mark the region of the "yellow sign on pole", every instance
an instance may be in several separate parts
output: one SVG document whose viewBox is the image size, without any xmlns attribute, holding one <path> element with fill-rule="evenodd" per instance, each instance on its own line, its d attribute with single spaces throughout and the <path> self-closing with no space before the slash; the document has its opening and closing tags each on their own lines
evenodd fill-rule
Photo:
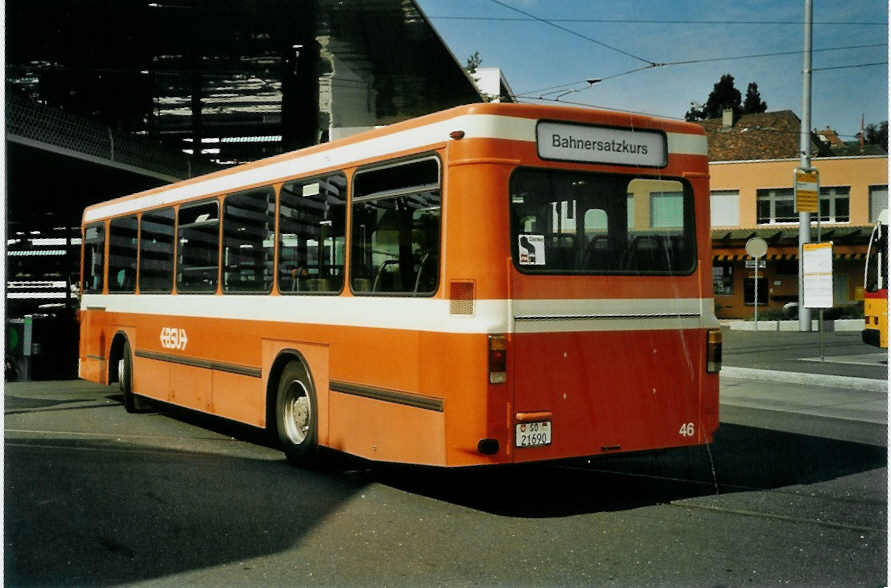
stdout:
<svg viewBox="0 0 891 588">
<path fill-rule="evenodd" d="M 815 213 L 819 212 L 819 172 L 815 169 L 804 170 L 796 167 L 794 185 L 795 207 L 795 212 L 802 212 Z"/>
</svg>

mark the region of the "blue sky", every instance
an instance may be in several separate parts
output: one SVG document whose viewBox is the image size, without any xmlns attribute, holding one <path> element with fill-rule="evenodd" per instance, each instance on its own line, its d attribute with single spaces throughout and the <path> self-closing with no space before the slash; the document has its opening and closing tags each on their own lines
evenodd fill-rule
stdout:
<svg viewBox="0 0 891 588">
<path fill-rule="evenodd" d="M 707 1 L 703 0 L 615 0 L 610 2 L 575 0 L 416 0 L 462 66 L 469 55 L 478 50 L 485 67 L 500 67 L 517 95 L 539 96 L 540 89 L 566 84 L 565 89 L 585 89 L 562 96 L 560 100 L 681 118 L 693 102 L 704 102 L 721 75 L 730 72 L 744 97 L 748 82 L 756 82 L 769 111 L 789 109 L 801 117 L 801 96 L 804 0 Z M 812 128 L 832 127 L 850 141 L 858 130 L 862 113 L 867 124 L 888 120 L 888 65 L 845 67 L 888 61 L 888 5 L 886 0 L 814 0 Z M 791 51 L 795 54 L 714 61 L 700 60 Z M 528 17 L 510 6 L 590 38 L 585 39 Z M 699 62 L 651 68 L 648 64 L 690 60 Z M 590 88 L 585 82 L 587 78 L 606 78 Z M 622 20 L 626 22 L 587 22 L 582 19 Z M 624 73 L 642 67 L 647 69 L 633 73 Z M 878 45 L 849 49 L 839 48 Z"/>
</svg>

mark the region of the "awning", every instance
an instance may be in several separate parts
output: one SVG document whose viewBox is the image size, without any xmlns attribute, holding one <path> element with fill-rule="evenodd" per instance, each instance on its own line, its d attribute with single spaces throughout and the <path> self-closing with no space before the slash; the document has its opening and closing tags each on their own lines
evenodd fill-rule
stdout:
<svg viewBox="0 0 891 588">
<path fill-rule="evenodd" d="M 837 245 L 833 249 L 833 258 L 841 260 L 860 260 L 865 259 L 866 253 L 866 246 Z M 742 249 L 713 249 L 713 261 L 719 261 L 723 262 L 734 261 L 742 261 L 752 258 Z M 768 261 L 795 260 L 798 259 L 797 247 L 780 247 L 778 248 L 770 248 L 765 256 Z"/>
</svg>

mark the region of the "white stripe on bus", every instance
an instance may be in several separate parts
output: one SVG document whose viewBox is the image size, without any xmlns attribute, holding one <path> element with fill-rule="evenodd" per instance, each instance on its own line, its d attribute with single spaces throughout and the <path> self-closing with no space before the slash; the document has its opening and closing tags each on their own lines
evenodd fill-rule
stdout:
<svg viewBox="0 0 891 588">
<path fill-rule="evenodd" d="M 158 316 L 261 321 L 466 334 L 592 331 L 659 330 L 705 328 L 717 327 L 713 299 L 602 299 L 580 300 L 476 300 L 474 315 L 450 315 L 450 301 L 445 299 L 320 296 L 212 295 L 83 295 L 81 308 L 104 307 L 107 312 Z"/>
</svg>

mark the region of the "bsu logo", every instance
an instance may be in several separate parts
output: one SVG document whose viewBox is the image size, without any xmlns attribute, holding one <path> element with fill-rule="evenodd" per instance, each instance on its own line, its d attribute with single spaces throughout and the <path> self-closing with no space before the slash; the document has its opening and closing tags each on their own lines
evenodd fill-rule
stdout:
<svg viewBox="0 0 891 588">
<path fill-rule="evenodd" d="M 188 338 L 185 330 L 176 328 L 167 327 L 161 329 L 160 336 L 160 341 L 163 348 L 170 349 L 185 350 L 188 340 Z"/>
</svg>

